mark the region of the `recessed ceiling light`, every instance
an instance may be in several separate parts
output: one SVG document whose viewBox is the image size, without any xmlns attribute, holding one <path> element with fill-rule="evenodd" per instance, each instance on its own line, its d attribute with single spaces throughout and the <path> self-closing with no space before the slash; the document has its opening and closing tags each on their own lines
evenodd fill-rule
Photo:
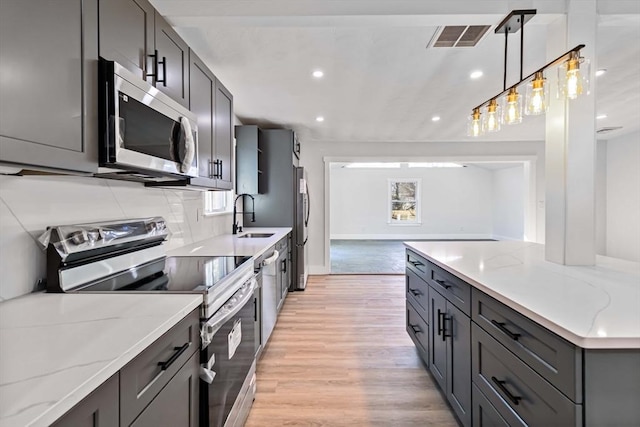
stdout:
<svg viewBox="0 0 640 427">
<path fill-rule="evenodd" d="M 606 69 L 598 69 L 595 74 L 597 78 L 598 77 L 604 75 L 607 71 Z"/>
<path fill-rule="evenodd" d="M 470 75 L 470 78 L 475 79 L 476 79 L 480 78 L 483 74 L 483 72 L 479 70 L 475 70 L 477 71 L 473 71 Z"/>
<path fill-rule="evenodd" d="M 440 120 L 440 116 L 433 116 L 431 120 L 434 122 L 436 122 Z"/>
<path fill-rule="evenodd" d="M 597 114 L 596 119 L 603 119 L 607 118 L 607 115 L 605 114 L 601 114 L 599 115 L 598 116 Z"/>
<path fill-rule="evenodd" d="M 318 116 L 317 118 L 316 116 L 316 121 L 318 122 L 322 122 L 324 121 L 324 117 L 322 116 Z"/>
<path fill-rule="evenodd" d="M 324 75 L 323 71 L 319 70 L 314 70 L 312 74 L 314 78 L 322 78 Z"/>
</svg>

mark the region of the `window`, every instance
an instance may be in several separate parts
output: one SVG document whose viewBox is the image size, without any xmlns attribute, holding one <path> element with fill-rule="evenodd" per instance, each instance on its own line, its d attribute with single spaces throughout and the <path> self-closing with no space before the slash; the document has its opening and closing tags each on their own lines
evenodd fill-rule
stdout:
<svg viewBox="0 0 640 427">
<path fill-rule="evenodd" d="M 230 191 L 205 191 L 204 194 L 204 214 L 209 215 L 223 213 L 231 211 L 231 198 L 234 194 Z"/>
<path fill-rule="evenodd" d="M 420 224 L 420 179 L 389 179 L 389 209 L 388 222 L 393 225 Z"/>
</svg>

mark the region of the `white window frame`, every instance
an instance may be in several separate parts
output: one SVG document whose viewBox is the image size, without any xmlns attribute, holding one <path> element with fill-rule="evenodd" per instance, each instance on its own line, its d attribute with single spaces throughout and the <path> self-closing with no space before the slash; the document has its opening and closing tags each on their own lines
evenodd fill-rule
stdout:
<svg viewBox="0 0 640 427">
<path fill-rule="evenodd" d="M 387 200 L 387 221 L 389 225 L 398 226 L 414 226 L 422 224 L 421 219 L 421 178 L 389 178 L 387 188 L 388 195 Z M 405 220 L 392 218 L 392 207 L 394 200 L 392 200 L 392 183 L 397 183 L 400 182 L 410 182 L 415 183 L 416 189 L 416 215 L 415 220 Z"/>
<path fill-rule="evenodd" d="M 203 210 L 204 216 L 212 216 L 232 213 L 232 209 L 233 191 L 205 191 L 203 197 Z"/>
</svg>

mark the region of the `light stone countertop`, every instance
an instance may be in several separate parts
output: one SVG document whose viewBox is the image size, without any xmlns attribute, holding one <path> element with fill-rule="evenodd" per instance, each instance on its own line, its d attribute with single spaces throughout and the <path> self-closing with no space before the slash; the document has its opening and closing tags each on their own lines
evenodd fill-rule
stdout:
<svg viewBox="0 0 640 427">
<path fill-rule="evenodd" d="M 516 241 L 501 241 L 497 242 L 404 242 L 408 247 L 482 291 L 580 347 L 590 349 L 640 349 L 640 263 L 598 256 L 595 266 L 565 266 L 545 261 L 543 244 Z"/>
<path fill-rule="evenodd" d="M 260 256 L 271 247 L 293 230 L 289 227 L 276 227 L 272 228 L 258 227 L 254 228 L 246 227 L 238 235 L 227 234 L 213 237 L 178 248 L 168 251 L 168 256 L 252 256 L 256 258 Z M 248 233 L 273 233 L 273 236 L 264 238 L 243 238 L 239 237 Z"/>
<path fill-rule="evenodd" d="M 37 293 L 0 303 L 0 427 L 48 426 L 88 395 L 202 303 L 202 295 L 153 294 L 59 294 Z"/>
</svg>

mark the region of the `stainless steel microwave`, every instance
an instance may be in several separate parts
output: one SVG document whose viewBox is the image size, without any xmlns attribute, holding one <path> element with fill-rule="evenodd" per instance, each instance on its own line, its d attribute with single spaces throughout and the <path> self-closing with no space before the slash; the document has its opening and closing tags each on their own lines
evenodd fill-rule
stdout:
<svg viewBox="0 0 640 427">
<path fill-rule="evenodd" d="M 100 166 L 127 172 L 150 175 L 152 177 L 198 177 L 198 135 L 196 115 L 151 85 L 117 63 L 100 59 L 99 76 L 99 91 Z"/>
</svg>

